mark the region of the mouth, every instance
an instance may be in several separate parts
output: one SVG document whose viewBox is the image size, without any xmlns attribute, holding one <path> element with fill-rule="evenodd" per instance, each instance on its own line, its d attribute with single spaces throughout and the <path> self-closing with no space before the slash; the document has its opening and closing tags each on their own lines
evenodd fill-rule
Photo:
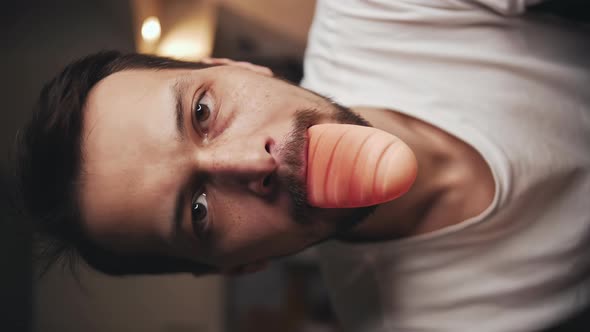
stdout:
<svg viewBox="0 0 590 332">
<path fill-rule="evenodd" d="M 279 174 L 279 181 L 289 202 L 287 208 L 290 212 L 294 220 L 299 224 L 306 224 L 310 219 L 310 207 L 308 203 L 307 176 L 309 139 L 307 129 L 313 125 L 306 122 L 305 126 L 301 126 L 287 135 L 287 139 L 285 140 L 281 155 L 282 174 Z"/>
<path fill-rule="evenodd" d="M 307 179 L 309 162 L 308 157 L 309 138 L 308 129 L 322 120 L 321 112 L 313 109 L 303 109 L 295 112 L 291 130 L 286 134 L 281 143 L 278 154 L 280 162 L 279 179 L 291 202 L 293 218 L 302 223 L 306 221 L 310 208 L 308 201 Z"/>
<path fill-rule="evenodd" d="M 303 183 L 307 183 L 308 165 L 308 159 L 309 141 L 309 137 L 307 129 L 312 126 L 309 126 L 305 131 L 303 148 L 301 154 L 301 175 L 300 175 L 303 182 Z"/>
</svg>

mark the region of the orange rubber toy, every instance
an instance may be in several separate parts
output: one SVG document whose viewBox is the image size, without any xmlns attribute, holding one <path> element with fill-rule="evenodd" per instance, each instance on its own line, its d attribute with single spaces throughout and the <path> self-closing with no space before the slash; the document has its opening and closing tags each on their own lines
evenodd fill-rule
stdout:
<svg viewBox="0 0 590 332">
<path fill-rule="evenodd" d="M 308 150 L 307 183 L 308 189 L 308 202 L 313 206 L 324 208 L 350 208 L 374 205 L 386 202 L 397 198 L 409 190 L 417 175 L 417 162 L 411 149 L 400 139 L 384 131 L 371 127 L 343 124 L 320 124 L 308 128 L 309 145 Z"/>
</svg>

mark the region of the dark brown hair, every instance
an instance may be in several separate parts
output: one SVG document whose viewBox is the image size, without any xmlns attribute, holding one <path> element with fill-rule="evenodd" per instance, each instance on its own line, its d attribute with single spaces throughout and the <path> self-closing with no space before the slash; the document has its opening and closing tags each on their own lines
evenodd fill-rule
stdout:
<svg viewBox="0 0 590 332">
<path fill-rule="evenodd" d="M 124 54 L 114 51 L 108 51 L 91 55 L 71 63 L 43 87 L 30 120 L 17 136 L 16 159 L 16 169 L 22 210 L 31 224 L 35 240 L 37 259 L 41 261 L 43 272 L 61 258 L 73 269 L 76 256 L 80 256 L 91 267 L 108 275 L 151 274 L 186 272 L 198 274 L 213 272 L 212 267 L 185 260 L 156 256 L 139 255 L 129 256 L 112 253 L 94 244 L 86 235 L 81 226 L 78 199 L 79 182 L 83 159 L 81 148 L 81 135 L 85 102 L 90 91 L 99 81 L 116 72 L 133 69 L 201 69 L 208 65 L 136 53 Z"/>
</svg>

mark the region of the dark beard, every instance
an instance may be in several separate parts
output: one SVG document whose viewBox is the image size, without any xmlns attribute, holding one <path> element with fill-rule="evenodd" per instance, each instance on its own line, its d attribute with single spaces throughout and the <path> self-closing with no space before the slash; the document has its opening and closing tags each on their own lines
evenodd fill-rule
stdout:
<svg viewBox="0 0 590 332">
<path fill-rule="evenodd" d="M 319 122 L 322 118 L 321 113 L 314 109 L 305 109 L 296 111 L 293 128 L 288 137 L 284 146 L 285 156 L 284 154 L 285 161 L 293 171 L 281 179 L 286 187 L 292 202 L 292 209 L 290 213 L 295 222 L 302 225 L 309 224 L 313 215 L 321 215 L 322 209 L 310 205 L 307 201 L 307 185 L 298 177 L 294 174 L 300 174 L 304 166 L 301 157 L 304 153 L 303 149 L 307 148 L 305 143 L 307 138 L 307 131 L 309 127 Z M 350 209 L 345 209 L 349 212 L 339 220 L 333 234 L 330 238 L 345 233 L 367 218 L 375 210 L 377 206 L 372 206 Z M 366 126 L 371 126 L 369 122 L 350 109 L 336 103 L 325 97 L 321 97 L 330 103 L 332 110 L 329 118 L 338 123 Z"/>
</svg>

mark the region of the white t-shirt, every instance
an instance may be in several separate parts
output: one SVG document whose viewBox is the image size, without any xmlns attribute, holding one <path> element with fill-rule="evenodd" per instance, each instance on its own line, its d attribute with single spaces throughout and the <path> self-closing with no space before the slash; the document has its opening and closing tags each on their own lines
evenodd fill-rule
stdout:
<svg viewBox="0 0 590 332">
<path fill-rule="evenodd" d="M 480 215 L 435 232 L 397 241 L 363 244 L 327 243 L 318 247 L 322 270 L 326 278 L 336 312 L 346 331 L 475 331 L 479 332 L 536 331 L 572 315 L 590 302 L 590 159 L 590 28 L 549 16 L 518 15 L 530 1 L 392 0 L 319 0 L 305 58 L 305 73 L 302 86 L 326 95 L 347 106 L 362 105 L 388 108 L 413 116 L 438 127 L 472 145 L 488 163 L 495 179 L 496 191 L 493 203 Z"/>
</svg>

